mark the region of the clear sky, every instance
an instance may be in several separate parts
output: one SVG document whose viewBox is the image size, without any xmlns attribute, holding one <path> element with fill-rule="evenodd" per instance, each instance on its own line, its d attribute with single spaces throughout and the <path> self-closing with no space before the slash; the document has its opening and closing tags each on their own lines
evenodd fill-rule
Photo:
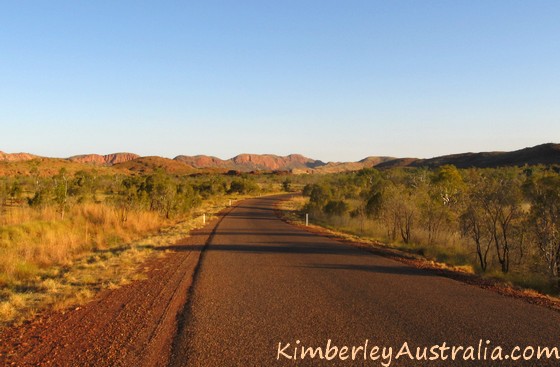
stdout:
<svg viewBox="0 0 560 367">
<path fill-rule="evenodd" d="M 226 158 L 242 153 L 301 154 L 326 161 L 355 161 L 370 155 L 429 157 L 466 151 L 511 150 L 548 142 L 560 142 L 560 1 L 474 0 L 423 1 L 283 0 L 172 1 L 0 0 L 0 150 L 61 157 L 84 153 L 109 153 L 122 151 L 165 156 L 205 154 Z"/>
</svg>

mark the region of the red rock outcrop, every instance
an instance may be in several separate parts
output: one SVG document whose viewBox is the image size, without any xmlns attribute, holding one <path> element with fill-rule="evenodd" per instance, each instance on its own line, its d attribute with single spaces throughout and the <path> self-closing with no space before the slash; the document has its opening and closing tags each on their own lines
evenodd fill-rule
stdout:
<svg viewBox="0 0 560 367">
<path fill-rule="evenodd" d="M 241 154 L 231 159 L 235 166 L 245 170 L 289 170 L 296 169 L 313 168 L 324 164 L 323 163 L 303 156 L 298 154 L 293 154 L 286 156 L 280 156 L 268 154 Z"/>
<path fill-rule="evenodd" d="M 221 168 L 246 172 L 256 170 L 277 171 L 288 171 L 294 169 L 307 169 L 322 165 L 323 163 L 303 156 L 299 154 L 293 154 L 286 156 L 280 156 L 269 154 L 241 154 L 227 160 L 223 160 L 217 157 L 201 155 L 193 156 L 187 156 L 181 155 L 174 158 L 174 159 L 188 164 L 197 168 Z"/>
<path fill-rule="evenodd" d="M 112 154 L 103 155 L 95 154 L 89 154 L 73 156 L 67 159 L 73 162 L 100 165 L 112 165 L 129 161 L 140 157 L 139 155 L 131 153 L 114 153 Z"/>
<path fill-rule="evenodd" d="M 7 153 L 0 151 L 0 161 L 14 162 L 21 161 L 26 161 L 38 158 L 38 156 L 27 153 Z"/>
<path fill-rule="evenodd" d="M 226 168 L 230 166 L 230 162 L 221 159 L 213 156 L 200 155 L 192 156 L 179 155 L 173 159 L 187 164 L 196 168 Z"/>
<path fill-rule="evenodd" d="M 196 170 L 192 166 L 180 161 L 157 156 L 147 156 L 145 157 L 141 157 L 131 160 L 119 163 L 115 163 L 114 167 L 118 169 L 124 169 L 135 172 L 146 173 L 151 173 L 156 170 L 160 169 L 168 173 L 179 174 L 189 174 Z"/>
</svg>

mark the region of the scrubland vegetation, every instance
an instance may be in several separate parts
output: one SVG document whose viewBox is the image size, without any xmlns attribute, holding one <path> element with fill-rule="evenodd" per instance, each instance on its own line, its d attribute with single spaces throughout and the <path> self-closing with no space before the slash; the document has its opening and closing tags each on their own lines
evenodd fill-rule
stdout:
<svg viewBox="0 0 560 367">
<path fill-rule="evenodd" d="M 547 167 L 480 169 L 458 169 L 453 166 L 444 166 L 436 169 L 394 168 L 385 170 L 365 169 L 353 172 L 319 175 L 256 174 L 171 174 L 159 169 L 129 174 L 119 173 L 105 168 L 67 171 L 64 166 L 55 174 L 33 169 L 23 174 L 0 177 L 0 322 L 17 320 L 47 306 L 58 308 L 81 302 L 100 289 L 118 287 L 142 276 L 136 269 L 159 245 L 167 245 L 187 235 L 191 229 L 202 224 L 201 214 L 212 215 L 228 205 L 229 201 L 262 193 L 302 190 L 306 199 L 292 202 L 301 219 L 308 212 L 312 223 L 373 240 L 444 263 L 558 296 L 560 287 L 560 177 L 558 169 Z"/>
<path fill-rule="evenodd" d="M 322 176 L 317 182 L 305 185 L 302 193 L 309 199 L 300 205 L 300 214 L 309 213 L 312 222 L 344 232 L 380 241 L 387 245 L 422 255 L 432 260 L 470 269 L 474 272 L 554 295 L 559 295 L 560 270 L 560 171 L 553 167 L 498 168 L 490 169 L 458 169 L 453 166 L 444 166 L 434 170 L 406 168 L 384 170 L 366 169 L 355 172 Z"/>
<path fill-rule="evenodd" d="M 68 173 L 63 167 L 56 175 L 44 177 L 37 174 L 0 177 L 0 322 L 13 320 L 47 305 L 63 307 L 90 297 L 99 288 L 120 286 L 138 276 L 134 270 L 153 248 L 160 244 L 166 244 L 185 236 L 196 225 L 200 225 L 202 213 L 210 215 L 225 207 L 229 200 L 272 190 L 280 185 L 264 177 L 257 182 L 254 178 L 244 175 L 220 175 L 208 174 L 197 176 L 170 175 L 160 170 L 144 175 L 115 175 L 93 170 Z"/>
</svg>

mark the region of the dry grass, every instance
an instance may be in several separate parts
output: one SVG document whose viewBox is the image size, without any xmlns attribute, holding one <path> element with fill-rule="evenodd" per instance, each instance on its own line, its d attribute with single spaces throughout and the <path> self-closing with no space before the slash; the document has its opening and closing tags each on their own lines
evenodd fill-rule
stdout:
<svg viewBox="0 0 560 367">
<path fill-rule="evenodd" d="M 10 212 L 4 219 L 4 224 L 0 229 L 0 286 L 12 286 L 32 280 L 44 270 L 50 267 L 70 265 L 77 256 L 89 251 L 103 249 L 111 247 L 118 243 L 127 243 L 159 228 L 167 223 L 154 213 L 145 211 L 130 213 L 126 222 L 122 222 L 117 212 L 111 207 L 101 204 L 86 204 L 74 206 L 67 214 L 65 220 L 60 220 L 60 216 L 53 209 L 37 211 L 29 208 L 19 208 Z"/>
<path fill-rule="evenodd" d="M 153 251 L 154 247 L 167 246 L 187 236 L 192 229 L 202 227 L 204 213 L 207 222 L 228 205 L 251 196 L 245 195 L 214 197 L 207 200 L 191 214 L 174 221 L 166 220 L 151 211 L 130 212 L 126 222 L 122 222 L 118 213 L 112 207 L 101 204 L 75 205 L 66 215 L 66 220 L 60 220 L 60 215 L 53 209 L 35 210 L 28 208 L 15 208 L 2 217 L 2 225 L 0 229 L 0 326 L 13 322 L 19 322 L 45 309 L 62 309 L 84 303 L 102 289 L 115 289 L 145 277 L 139 269 L 148 256 L 166 256 L 162 251 Z"/>
<path fill-rule="evenodd" d="M 281 210 L 285 218 L 294 222 L 299 222 L 304 223 L 305 217 L 300 213 L 306 203 L 308 202 L 308 199 L 300 195 L 296 195 L 287 200 L 283 200 L 279 202 L 277 207 Z"/>
</svg>

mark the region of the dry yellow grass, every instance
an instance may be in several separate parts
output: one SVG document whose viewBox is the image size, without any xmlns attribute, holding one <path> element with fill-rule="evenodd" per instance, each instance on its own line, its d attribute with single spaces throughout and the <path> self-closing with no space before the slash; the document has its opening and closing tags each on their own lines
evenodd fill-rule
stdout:
<svg viewBox="0 0 560 367">
<path fill-rule="evenodd" d="M 205 201 L 189 216 L 173 221 L 166 220 L 155 213 L 147 211 L 129 212 L 127 222 L 121 222 L 119 213 L 111 206 L 100 204 L 86 204 L 73 206 L 62 221 L 55 210 L 35 210 L 28 208 L 17 208 L 2 218 L 0 230 L 0 325 L 15 321 L 20 321 L 45 308 L 62 309 L 85 302 L 102 289 L 114 289 L 145 277 L 138 268 L 153 252 L 154 247 L 169 245 L 188 235 L 190 231 L 203 225 L 203 213 L 208 221 L 230 203 L 249 197 L 249 195 L 215 197 Z M 156 256 L 164 256 L 163 252 L 158 251 Z"/>
<path fill-rule="evenodd" d="M 88 251 L 106 248 L 117 243 L 127 243 L 168 223 L 153 212 L 144 211 L 130 213 L 126 222 L 122 222 L 117 212 L 111 207 L 101 204 L 86 204 L 73 206 L 64 220 L 60 220 L 59 215 L 53 210 L 47 210 L 35 211 L 29 208 L 20 208 L 11 212 L 5 219 L 4 225 L 0 229 L 0 285 L 8 285 L 29 280 L 36 276 L 41 270 L 53 266 L 60 266 L 69 265 L 76 256 Z"/>
</svg>

